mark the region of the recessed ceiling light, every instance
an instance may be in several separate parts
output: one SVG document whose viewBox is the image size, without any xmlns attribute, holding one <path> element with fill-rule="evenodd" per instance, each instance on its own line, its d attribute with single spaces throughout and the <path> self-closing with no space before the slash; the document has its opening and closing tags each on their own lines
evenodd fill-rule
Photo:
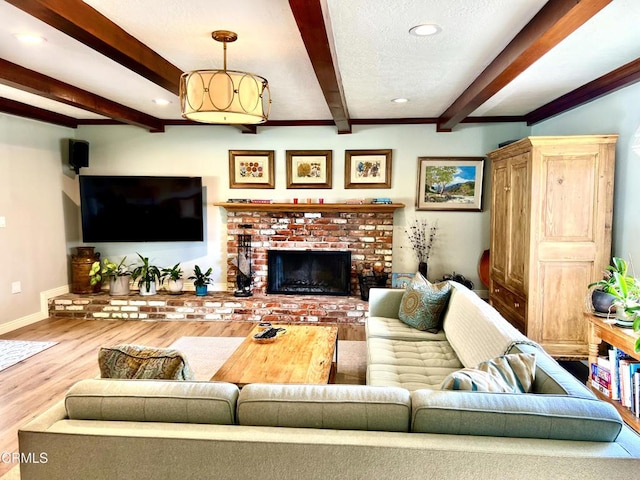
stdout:
<svg viewBox="0 0 640 480">
<path fill-rule="evenodd" d="M 395 98 L 391 100 L 394 103 L 407 103 L 409 100 L 406 98 Z"/>
<path fill-rule="evenodd" d="M 41 44 L 47 40 L 39 34 L 27 33 L 20 33 L 14 35 L 20 42 L 26 44 L 34 45 Z"/>
<path fill-rule="evenodd" d="M 409 31 L 409 33 L 416 36 L 430 36 L 434 35 L 438 33 L 442 30 L 440 26 L 435 24 L 423 24 L 412 27 Z"/>
<path fill-rule="evenodd" d="M 152 100 L 153 102 L 154 103 L 160 106 L 165 106 L 170 104 L 171 102 L 165 99 L 159 98 L 157 98 Z"/>
</svg>

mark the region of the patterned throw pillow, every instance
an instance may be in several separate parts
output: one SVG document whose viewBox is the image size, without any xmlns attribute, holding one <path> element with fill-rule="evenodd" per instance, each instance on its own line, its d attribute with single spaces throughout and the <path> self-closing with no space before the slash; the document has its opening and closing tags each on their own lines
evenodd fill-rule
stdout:
<svg viewBox="0 0 640 480">
<path fill-rule="evenodd" d="M 102 378 L 135 379 L 158 379 L 181 380 L 194 380 L 194 376 L 184 356 L 178 351 L 173 349 L 149 347 L 138 345 L 131 345 L 124 344 L 111 347 L 104 347 L 100 349 L 98 359 Z"/>
<path fill-rule="evenodd" d="M 402 298 L 399 313 L 399 319 L 406 324 L 417 329 L 434 333 L 438 332 L 442 326 L 442 315 L 448 302 L 451 292 L 451 285 L 447 282 L 432 284 L 417 271 L 412 282 L 408 285 Z"/>
<path fill-rule="evenodd" d="M 475 368 L 467 368 L 454 372 L 445 378 L 441 386 L 441 390 L 467 390 L 485 392 L 530 393 L 535 377 L 535 367 L 536 359 L 534 354 L 526 354 L 521 353 L 505 355 L 481 363 Z"/>
</svg>

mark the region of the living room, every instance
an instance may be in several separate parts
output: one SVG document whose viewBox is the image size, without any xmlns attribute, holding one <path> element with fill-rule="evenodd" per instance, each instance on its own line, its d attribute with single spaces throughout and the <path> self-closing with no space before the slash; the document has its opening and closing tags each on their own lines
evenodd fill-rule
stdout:
<svg viewBox="0 0 640 480">
<path fill-rule="evenodd" d="M 0 112 L 0 214 L 7 225 L 0 229 L 1 244 L 0 261 L 4 271 L 0 296 L 0 334 L 9 339 L 22 328 L 34 328 L 41 337 L 33 340 L 47 340 L 45 324 L 37 325 L 48 316 L 48 300 L 69 291 L 71 280 L 71 256 L 78 246 L 86 245 L 82 239 L 78 176 L 70 169 L 62 148 L 69 138 L 89 142 L 89 166 L 80 170 L 80 175 L 167 175 L 203 177 L 205 199 L 205 240 L 201 242 L 157 243 L 110 243 L 94 244 L 102 257 L 135 259 L 138 252 L 153 259 L 155 263 L 167 267 L 179 262 L 190 276 L 195 265 L 213 268 L 211 291 L 228 291 L 226 210 L 213 204 L 233 198 L 269 199 L 285 203 L 310 198 L 312 202 L 339 203 L 355 198 L 387 197 L 405 206 L 394 213 L 391 272 L 415 273 L 417 262 L 404 229 L 415 217 L 439 225 L 429 265 L 428 279 L 435 281 L 455 271 L 471 279 L 481 297 L 487 294 L 477 270 L 480 257 L 490 244 L 490 162 L 484 159 L 483 206 L 480 212 L 415 210 L 419 157 L 484 157 L 501 143 L 529 136 L 607 134 L 617 134 L 611 254 L 633 261 L 640 257 L 640 222 L 634 200 L 640 180 L 640 158 L 638 154 L 640 85 L 635 83 L 531 126 L 523 121 L 461 123 L 450 132 L 437 132 L 435 124 L 384 124 L 354 125 L 351 134 L 338 136 L 335 126 L 259 126 L 257 135 L 246 135 L 233 126 L 168 125 L 164 133 L 152 133 L 131 125 L 80 125 L 75 130 Z M 366 149 L 391 149 L 392 172 L 390 188 L 359 190 L 345 187 L 345 152 Z M 333 165 L 331 189 L 287 189 L 286 150 L 332 150 Z M 231 150 L 273 150 L 275 155 L 275 189 L 233 189 L 229 187 L 229 154 Z M 64 364 L 80 364 L 83 373 L 97 367 L 96 357 L 84 349 L 78 349 L 83 358 L 77 358 L 74 350 L 82 341 L 81 335 L 64 350 Z M 172 331 L 131 330 L 132 340 L 143 338 L 169 346 L 168 338 L 190 334 Z M 202 329 L 198 334 L 216 336 L 237 336 L 249 333 L 242 327 L 214 325 Z M 59 399 L 42 397 L 34 416 Z M 47 382 L 47 367 L 36 364 L 40 380 Z M 348 338 L 364 340 L 362 324 Z M 96 321 L 96 329 L 110 328 Z M 45 395 L 47 388 L 39 388 L 38 395 Z M 17 281 L 20 292 L 11 293 Z M 0 450 L 13 451 L 9 443 Z M 1 464 L 0 475 L 9 466 Z"/>
</svg>

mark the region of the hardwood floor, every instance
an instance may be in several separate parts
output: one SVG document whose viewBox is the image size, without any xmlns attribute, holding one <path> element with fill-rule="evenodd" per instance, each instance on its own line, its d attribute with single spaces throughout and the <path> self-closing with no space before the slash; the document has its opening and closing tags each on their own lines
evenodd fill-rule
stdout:
<svg viewBox="0 0 640 480">
<path fill-rule="evenodd" d="M 1 339 L 45 341 L 55 341 L 60 343 L 0 372 L 0 454 L 18 452 L 17 432 L 18 428 L 61 399 L 70 386 L 79 380 L 99 376 L 99 370 L 97 361 L 98 351 L 101 346 L 130 343 L 167 347 L 182 336 L 246 336 L 256 324 L 248 322 L 206 322 L 162 321 L 158 322 L 63 319 L 51 318 L 0 336 Z M 364 326 L 340 325 L 339 338 L 343 340 L 365 340 Z M 0 476 L 11 469 L 15 464 L 0 462 Z"/>
</svg>

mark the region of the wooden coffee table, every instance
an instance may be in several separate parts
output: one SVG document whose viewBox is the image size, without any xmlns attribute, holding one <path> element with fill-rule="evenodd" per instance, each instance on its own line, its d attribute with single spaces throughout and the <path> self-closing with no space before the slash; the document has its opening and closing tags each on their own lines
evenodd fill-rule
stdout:
<svg viewBox="0 0 640 480">
<path fill-rule="evenodd" d="M 259 343 L 252 337 L 261 330 L 256 326 L 231 356 L 210 380 L 234 383 L 241 387 L 250 383 L 323 384 L 332 383 L 336 368 L 337 354 L 338 326 L 273 325 L 276 327 L 285 328 L 287 332 L 281 333 L 273 343 Z"/>
</svg>

